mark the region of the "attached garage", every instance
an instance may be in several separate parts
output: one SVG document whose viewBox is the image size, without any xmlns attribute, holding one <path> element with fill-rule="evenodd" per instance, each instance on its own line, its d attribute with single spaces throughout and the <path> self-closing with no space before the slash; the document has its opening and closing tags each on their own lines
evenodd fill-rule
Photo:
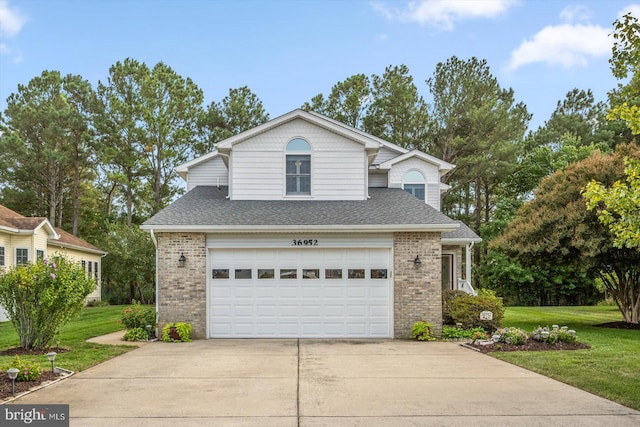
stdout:
<svg viewBox="0 0 640 427">
<path fill-rule="evenodd" d="M 391 247 L 353 248 L 320 248 L 316 239 L 301 240 L 302 247 L 276 248 L 209 248 L 208 298 L 208 337 L 219 338 L 336 337 L 392 337 L 393 325 Z"/>
</svg>

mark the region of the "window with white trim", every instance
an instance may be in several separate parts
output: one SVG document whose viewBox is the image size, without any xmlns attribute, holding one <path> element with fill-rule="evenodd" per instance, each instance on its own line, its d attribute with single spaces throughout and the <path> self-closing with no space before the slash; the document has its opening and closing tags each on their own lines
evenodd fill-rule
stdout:
<svg viewBox="0 0 640 427">
<path fill-rule="evenodd" d="M 44 254 L 45 254 L 44 250 L 38 250 L 40 249 L 36 250 L 36 259 L 41 261 L 44 260 Z"/>
<path fill-rule="evenodd" d="M 15 264 L 18 265 L 26 265 L 29 261 L 29 249 L 27 248 L 16 248 L 15 251 Z"/>
<path fill-rule="evenodd" d="M 423 174 L 416 170 L 411 170 L 405 174 L 403 182 L 403 186 L 404 190 L 410 193 L 419 199 L 423 201 L 425 200 L 425 179 Z"/>
<path fill-rule="evenodd" d="M 5 266 L 5 247 L 0 247 L 0 267 L 1 267 Z"/>
<path fill-rule="evenodd" d="M 295 138 L 288 143 L 286 150 L 286 195 L 311 195 L 311 148 L 308 142 L 300 138 Z"/>
</svg>

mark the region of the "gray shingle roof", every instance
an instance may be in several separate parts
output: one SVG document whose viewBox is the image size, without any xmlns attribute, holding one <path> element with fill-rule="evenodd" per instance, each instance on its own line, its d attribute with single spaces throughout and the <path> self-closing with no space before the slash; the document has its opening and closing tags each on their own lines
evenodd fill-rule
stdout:
<svg viewBox="0 0 640 427">
<path fill-rule="evenodd" d="M 251 200 L 227 200 L 228 187 L 198 186 L 145 222 L 142 228 L 151 229 L 210 228 L 228 226 L 237 229 L 243 225 L 250 229 L 259 226 L 312 226 L 316 228 L 322 226 L 333 227 L 390 226 L 401 225 L 426 230 L 438 228 L 451 229 L 456 227 L 456 222 L 402 189 L 376 188 L 369 188 L 370 199 L 362 201 L 271 200 L 267 201 Z"/>
<path fill-rule="evenodd" d="M 455 221 L 461 226 L 453 231 L 443 232 L 442 237 L 443 240 L 458 241 L 481 242 L 482 240 L 478 235 L 461 221 Z"/>
</svg>

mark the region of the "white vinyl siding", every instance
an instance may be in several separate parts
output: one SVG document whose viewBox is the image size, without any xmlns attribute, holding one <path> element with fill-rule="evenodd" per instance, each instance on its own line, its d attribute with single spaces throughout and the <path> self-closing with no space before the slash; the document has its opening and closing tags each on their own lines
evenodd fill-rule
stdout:
<svg viewBox="0 0 640 427">
<path fill-rule="evenodd" d="M 219 184 L 221 186 L 228 186 L 228 171 L 220 155 L 207 161 L 197 165 L 189 169 L 187 183 L 187 192 L 197 186 L 215 186 Z"/>
<path fill-rule="evenodd" d="M 416 158 L 411 158 L 393 165 L 388 175 L 389 187 L 394 188 L 403 188 L 405 174 L 412 170 L 418 171 L 425 177 L 425 202 L 440 211 L 440 193 L 439 188 L 440 178 L 438 166 L 429 163 Z"/>
<path fill-rule="evenodd" d="M 405 153 L 403 153 L 394 151 L 389 149 L 385 147 L 381 147 L 379 151 L 375 159 L 374 158 L 373 164 L 377 164 L 378 165 L 399 156 L 403 154 Z"/>
<path fill-rule="evenodd" d="M 363 145 L 300 119 L 298 119 L 234 145 L 230 158 L 231 166 L 231 199 L 236 200 L 280 200 L 287 199 L 285 185 L 286 145 L 293 138 L 303 138 L 311 147 L 311 195 L 305 198 L 316 200 L 362 200 L 366 199 L 365 188 L 366 173 L 365 160 L 366 153 Z"/>
<path fill-rule="evenodd" d="M 369 187 L 380 188 L 387 188 L 388 186 L 387 173 L 371 173 L 370 171 L 368 178 L 368 185 Z"/>
</svg>

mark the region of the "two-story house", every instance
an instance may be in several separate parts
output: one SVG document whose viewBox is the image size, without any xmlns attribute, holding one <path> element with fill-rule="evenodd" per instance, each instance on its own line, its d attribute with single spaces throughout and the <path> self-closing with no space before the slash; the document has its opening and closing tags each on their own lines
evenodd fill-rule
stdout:
<svg viewBox="0 0 640 427">
<path fill-rule="evenodd" d="M 175 168 L 186 181 L 188 192 L 141 226 L 152 234 L 157 249 L 157 305 L 159 328 L 168 322 L 184 321 L 192 324 L 194 337 L 371 337 L 408 338 L 413 323 L 420 320 L 432 321 L 437 331 L 442 327 L 441 296 L 443 289 L 458 289 L 470 280 L 470 246 L 481 240 L 467 226 L 440 213 L 440 194 L 449 188 L 440 179 L 455 166 L 424 153 L 406 149 L 316 113 L 296 110 L 218 143 L 217 150 Z"/>
<path fill-rule="evenodd" d="M 46 217 L 26 217 L 0 204 L 0 269 L 35 262 L 39 259 L 44 259 L 57 254 L 61 254 L 78 262 L 90 277 L 94 278 L 97 285 L 95 290 L 87 297 L 87 301 L 101 300 L 101 258 L 107 253 L 93 245 L 59 228 L 53 226 Z M 0 321 L 8 320 L 6 313 L 0 305 Z"/>
</svg>

